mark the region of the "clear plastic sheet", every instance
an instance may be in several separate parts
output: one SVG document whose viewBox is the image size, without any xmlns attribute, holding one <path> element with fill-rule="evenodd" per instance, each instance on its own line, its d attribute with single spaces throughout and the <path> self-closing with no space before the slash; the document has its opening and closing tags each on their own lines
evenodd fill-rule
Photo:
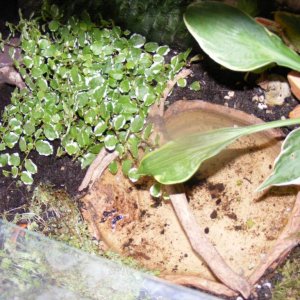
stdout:
<svg viewBox="0 0 300 300">
<path fill-rule="evenodd" d="M 66 299 L 99 299 L 103 300 L 118 299 L 125 300 L 129 299 L 140 300 L 145 299 L 200 300 L 212 300 L 218 298 L 186 288 L 170 284 L 122 265 L 100 257 L 96 257 L 47 238 L 42 235 L 24 230 L 11 224 L 0 221 L 0 299 L 35 299 L 39 300 Z"/>
</svg>

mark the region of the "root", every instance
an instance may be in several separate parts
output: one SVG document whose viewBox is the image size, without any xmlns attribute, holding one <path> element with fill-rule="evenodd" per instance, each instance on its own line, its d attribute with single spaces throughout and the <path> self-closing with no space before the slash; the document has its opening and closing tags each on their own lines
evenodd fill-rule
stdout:
<svg viewBox="0 0 300 300">
<path fill-rule="evenodd" d="M 174 209 L 181 224 L 194 250 L 205 262 L 209 267 L 215 276 L 228 287 L 234 291 L 238 291 L 246 298 L 250 297 L 251 290 L 251 286 L 245 279 L 234 272 L 226 263 L 213 245 L 208 240 L 204 235 L 195 218 L 195 217 L 189 207 L 185 193 L 176 193 L 172 187 L 169 187 L 170 198 Z"/>
<path fill-rule="evenodd" d="M 186 286 L 192 286 L 202 290 L 205 291 L 212 293 L 212 292 L 217 295 L 221 295 L 229 297 L 236 297 L 238 294 L 224 285 L 220 283 L 196 276 L 184 275 L 162 275 L 161 278 L 162 278 L 176 284 L 178 284 Z"/>
<path fill-rule="evenodd" d="M 99 153 L 95 160 L 93 162 L 88 169 L 86 174 L 81 184 L 78 189 L 78 191 L 82 191 L 89 186 L 90 188 L 94 183 L 102 174 L 111 162 L 117 158 L 119 154 L 115 151 L 110 153 L 104 147 Z"/>
</svg>

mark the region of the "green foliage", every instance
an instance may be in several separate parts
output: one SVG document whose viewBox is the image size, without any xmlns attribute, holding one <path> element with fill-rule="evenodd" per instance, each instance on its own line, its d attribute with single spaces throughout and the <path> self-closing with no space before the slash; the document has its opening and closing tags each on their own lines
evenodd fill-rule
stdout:
<svg viewBox="0 0 300 300">
<path fill-rule="evenodd" d="M 149 153 L 142 159 L 137 173 L 140 175 L 151 175 L 159 182 L 163 184 L 174 184 L 186 181 L 195 173 L 204 161 L 216 155 L 221 151 L 240 137 L 271 128 L 300 124 L 300 119 L 293 119 L 289 120 L 281 120 L 267 123 L 245 127 L 229 128 L 224 128 L 202 133 L 198 133 L 175 140 L 167 143 L 157 150 Z M 295 129 L 288 137 L 283 146 L 282 152 L 276 161 L 274 173 L 260 186 L 259 190 L 262 190 L 272 185 L 280 185 L 295 184 L 299 183 L 300 174 L 299 161 L 299 129 Z"/>
<path fill-rule="evenodd" d="M 298 15 L 290 13 L 278 11 L 274 13 L 274 17 L 275 21 L 279 24 L 283 30 L 283 33 L 285 37 L 292 46 L 297 52 L 300 52 L 300 15 Z"/>
<path fill-rule="evenodd" d="M 300 291 L 300 256 L 299 247 L 298 247 L 291 258 L 279 269 L 279 273 L 283 276 L 282 280 L 281 280 L 275 284 L 272 294 L 274 300 L 280 300 L 284 299 L 291 300 L 295 300 L 299 299 Z"/>
<path fill-rule="evenodd" d="M 227 68 L 237 71 L 249 71 L 256 70 L 274 63 L 299 71 L 300 71 L 300 57 L 283 43 L 279 37 L 270 32 L 248 15 L 236 8 L 220 2 L 207 1 L 192 4 L 188 7 L 184 17 L 185 24 L 190 32 L 194 37 L 205 52 L 214 60 Z"/>
<path fill-rule="evenodd" d="M 174 78 L 175 74 L 182 68 L 189 52 L 179 54 L 173 58 L 170 64 L 165 63 L 165 56 L 170 49 L 166 46 L 159 46 L 154 43 L 147 43 L 144 37 L 138 34 L 132 34 L 104 21 L 99 26 L 91 21 L 90 17 L 85 12 L 80 20 L 71 16 L 65 24 L 61 18 L 61 12 L 54 4 L 42 13 L 51 19 L 44 24 L 39 24 L 37 19 L 21 20 L 17 26 L 10 25 L 13 35 L 20 32 L 23 62 L 14 61 L 26 84 L 26 88 L 21 91 L 17 90 L 13 92 L 10 105 L 6 106 L 0 127 L 0 144 L 1 148 L 0 165 L 6 168 L 4 171 L 5 175 L 19 176 L 24 183 L 28 184 L 32 183 L 32 175 L 37 172 L 36 166 L 28 163 L 28 155 L 34 150 L 45 156 L 55 154 L 59 156 L 66 154 L 74 157 L 80 161 L 83 168 L 89 165 L 104 146 L 108 151 L 117 150 L 122 158 L 126 158 L 130 152 L 135 159 L 145 137 L 149 137 L 149 129 L 145 124 L 149 107 L 159 99 L 166 86 L 167 81 Z M 17 146 L 24 156 L 18 157 L 9 151 Z M 60 143 L 58 149 L 52 145 L 56 142 Z"/>
</svg>

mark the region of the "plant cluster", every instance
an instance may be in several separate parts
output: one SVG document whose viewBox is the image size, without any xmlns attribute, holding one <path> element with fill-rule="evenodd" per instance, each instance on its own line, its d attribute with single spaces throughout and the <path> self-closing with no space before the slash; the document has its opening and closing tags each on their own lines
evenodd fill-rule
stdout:
<svg viewBox="0 0 300 300">
<path fill-rule="evenodd" d="M 62 15 L 57 6 L 53 5 L 43 12 L 50 20 L 41 25 L 36 17 L 26 21 L 23 17 L 17 26 L 10 25 L 12 37 L 20 32 L 21 38 L 22 59 L 13 61 L 25 82 L 27 88 L 13 91 L 10 105 L 6 106 L 0 126 L 0 167 L 5 167 L 2 172 L 7 176 L 19 177 L 26 185 L 33 182 L 32 174 L 37 173 L 37 167 L 30 157 L 31 151 L 36 151 L 41 155 L 69 155 L 80 161 L 83 169 L 89 165 L 103 147 L 110 151 L 116 150 L 123 161 L 122 171 L 127 175 L 138 156 L 138 150 L 151 133 L 151 126 L 145 122 L 150 106 L 159 99 L 168 82 L 184 65 L 189 51 L 173 57 L 166 63 L 166 56 L 170 50 L 168 46 L 160 46 L 155 42 L 147 42 L 143 36 L 131 33 L 102 20 L 98 27 L 85 12 L 80 20 L 72 16 L 65 24 L 62 20 Z M 111 170 L 116 172 L 116 165 L 112 164 Z M 20 157 L 16 147 L 25 155 Z M 53 146 L 58 141 L 58 148 Z M 2 44 L 10 42 L 6 40 Z"/>
</svg>

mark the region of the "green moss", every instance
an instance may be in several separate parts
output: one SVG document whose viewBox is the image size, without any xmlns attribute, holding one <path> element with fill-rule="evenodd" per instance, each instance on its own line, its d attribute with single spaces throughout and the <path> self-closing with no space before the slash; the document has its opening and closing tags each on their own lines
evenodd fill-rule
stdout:
<svg viewBox="0 0 300 300">
<path fill-rule="evenodd" d="M 273 292 L 273 300 L 296 300 L 300 299 L 300 247 L 294 252 L 293 256 L 285 263 L 285 265 L 280 268 L 278 272 L 283 276 L 282 280 L 280 282 L 276 283 Z"/>
</svg>

